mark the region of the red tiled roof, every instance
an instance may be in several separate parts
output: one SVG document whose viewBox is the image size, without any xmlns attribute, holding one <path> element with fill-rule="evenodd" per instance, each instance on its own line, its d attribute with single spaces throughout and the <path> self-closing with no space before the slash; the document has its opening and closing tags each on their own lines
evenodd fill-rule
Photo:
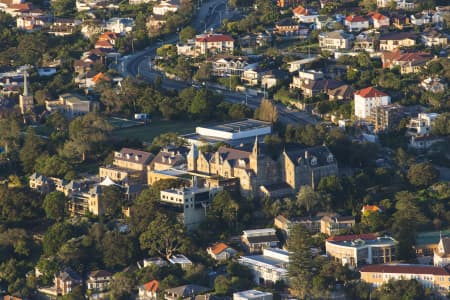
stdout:
<svg viewBox="0 0 450 300">
<path fill-rule="evenodd" d="M 104 40 L 113 40 L 117 39 L 117 34 L 113 32 L 105 32 L 101 34 L 98 38 L 99 41 Z"/>
<path fill-rule="evenodd" d="M 297 6 L 297 7 L 293 9 L 293 13 L 299 15 L 308 15 L 308 10 L 302 6 Z"/>
<path fill-rule="evenodd" d="M 425 265 L 390 265 L 382 264 L 380 265 L 371 265 L 365 266 L 360 269 L 360 272 L 375 273 L 392 273 L 413 274 L 424 274 L 445 276 L 450 274 L 449 270 L 445 268 Z"/>
<path fill-rule="evenodd" d="M 94 83 L 98 83 L 101 80 L 110 81 L 110 78 L 103 73 L 101 72 L 99 72 L 99 73 L 95 75 L 92 79 L 92 80 Z"/>
<path fill-rule="evenodd" d="M 390 96 L 389 95 L 373 87 L 367 87 L 367 88 L 356 91 L 355 94 L 365 98 Z"/>
<path fill-rule="evenodd" d="M 351 15 L 346 17 L 346 21 L 351 22 L 364 22 L 368 20 L 365 17 L 361 16 Z"/>
<path fill-rule="evenodd" d="M 112 46 L 111 43 L 107 41 L 103 40 L 100 40 L 96 42 L 95 47 L 109 48 L 113 48 L 113 44 Z"/>
<path fill-rule="evenodd" d="M 159 286 L 159 282 L 157 280 L 153 280 L 148 282 L 143 285 L 144 289 L 147 291 L 157 292 Z"/>
<path fill-rule="evenodd" d="M 419 52 L 416 52 L 412 53 L 406 53 L 402 54 L 396 59 L 397 61 L 406 62 L 419 61 L 426 60 L 431 57 L 430 56 L 428 53 Z"/>
<path fill-rule="evenodd" d="M 224 243 L 218 243 L 212 246 L 211 247 L 211 252 L 215 254 L 216 255 L 220 254 L 222 252 L 228 248 L 228 247 L 229 246 Z"/>
<path fill-rule="evenodd" d="M 22 3 L 18 4 L 13 4 L 8 7 L 11 9 L 13 9 L 19 11 L 27 11 L 31 10 L 31 4 L 29 3 Z"/>
<path fill-rule="evenodd" d="M 327 238 L 327 241 L 337 242 L 352 241 L 357 239 L 366 240 L 373 240 L 377 239 L 378 236 L 375 234 L 369 233 L 371 234 L 362 234 L 348 235 L 334 236 Z"/>
<path fill-rule="evenodd" d="M 368 15 L 373 19 L 380 20 L 387 19 L 387 17 L 377 12 L 376 13 L 370 14 Z"/>
<path fill-rule="evenodd" d="M 363 212 L 367 211 L 376 212 L 381 211 L 381 208 L 379 206 L 375 205 L 367 205 L 363 206 L 362 210 Z"/>
<path fill-rule="evenodd" d="M 230 36 L 228 35 L 219 34 L 215 34 L 211 35 L 204 35 L 196 38 L 196 42 L 230 42 L 235 40 Z"/>
</svg>

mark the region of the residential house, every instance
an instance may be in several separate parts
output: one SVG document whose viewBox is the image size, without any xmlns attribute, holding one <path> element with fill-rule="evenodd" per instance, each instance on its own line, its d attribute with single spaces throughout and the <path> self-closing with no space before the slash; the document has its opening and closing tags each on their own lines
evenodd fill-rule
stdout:
<svg viewBox="0 0 450 300">
<path fill-rule="evenodd" d="M 293 14 L 293 17 L 297 19 L 300 23 L 304 23 L 311 24 L 315 22 L 315 18 L 318 16 L 316 12 L 310 9 L 308 9 L 300 5 L 299 5 L 292 10 Z"/>
<path fill-rule="evenodd" d="M 90 100 L 86 97 L 79 94 L 71 93 L 66 93 L 59 96 L 58 100 L 45 100 L 46 110 L 50 112 L 58 111 L 65 115 L 68 119 L 72 119 L 76 117 L 84 115 L 90 112 L 96 111 L 98 108 L 98 103 Z"/>
<path fill-rule="evenodd" d="M 87 283 L 86 281 L 88 291 L 92 293 L 97 293 L 107 291 L 109 288 L 110 283 L 112 279 L 113 274 L 105 270 L 97 270 L 89 273 Z"/>
<path fill-rule="evenodd" d="M 409 32 L 394 32 L 392 33 L 382 34 L 380 37 L 380 44 L 379 46 L 381 51 L 393 51 L 400 48 L 405 47 L 411 47 L 416 45 L 416 34 Z"/>
<path fill-rule="evenodd" d="M 435 136 L 428 134 L 420 136 L 414 136 L 416 135 L 411 136 L 410 139 L 408 146 L 409 147 L 415 150 L 420 151 L 425 151 L 429 149 L 435 144 L 441 142 L 445 140 L 444 138 Z"/>
<path fill-rule="evenodd" d="M 102 72 L 98 72 L 94 70 L 90 70 L 92 71 L 85 72 L 82 78 L 80 75 L 75 81 L 79 83 L 79 87 L 80 89 L 84 89 L 90 91 L 99 83 L 103 81 L 107 82 L 111 82 L 111 78 L 106 74 Z"/>
<path fill-rule="evenodd" d="M 107 20 L 105 25 L 105 29 L 108 31 L 113 32 L 120 35 L 124 35 L 127 33 L 132 31 L 134 26 L 134 20 L 131 18 L 120 18 L 114 17 Z"/>
<path fill-rule="evenodd" d="M 146 258 L 141 261 L 143 262 L 138 262 L 137 264 L 139 269 L 154 265 L 158 266 L 159 267 L 167 266 L 168 262 L 160 257 L 152 257 L 150 258 Z"/>
<path fill-rule="evenodd" d="M 428 30 L 424 31 L 421 35 L 421 39 L 425 46 L 430 47 L 439 47 L 446 48 L 448 44 L 448 38 L 445 34 L 434 29 L 430 30 Z"/>
<path fill-rule="evenodd" d="M 200 188 L 195 186 L 191 187 L 173 188 L 160 191 L 160 202 L 161 204 L 169 207 L 179 213 L 178 215 L 180 222 L 185 226 L 188 231 L 195 229 L 205 220 L 207 216 L 206 211 L 211 205 L 212 200 L 217 193 L 222 189 L 220 188 L 214 188 L 204 187 Z"/>
<path fill-rule="evenodd" d="M 126 182 L 140 182 L 142 183 L 147 182 L 147 168 L 153 160 L 154 156 L 152 153 L 128 148 L 123 148 L 118 152 L 114 152 L 114 156 L 112 165 L 109 165 L 99 168 L 99 177 L 103 179 L 108 177 L 115 181 L 123 183 Z"/>
<path fill-rule="evenodd" d="M 344 85 L 344 83 L 333 79 L 319 79 L 321 80 L 305 81 L 304 84 L 299 88 L 303 91 L 302 92 L 305 97 L 313 97 L 321 93 L 326 94 L 331 90 L 334 90 Z"/>
<path fill-rule="evenodd" d="M 38 17 L 26 15 L 22 15 L 24 16 L 17 16 L 16 19 L 16 25 L 18 29 L 24 30 L 29 32 L 41 29 L 42 28 L 46 25 L 45 21 L 42 17 Z"/>
<path fill-rule="evenodd" d="M 415 14 L 412 14 L 410 17 L 411 23 L 416 26 L 422 26 L 428 24 L 442 24 L 444 20 L 444 18 L 441 12 L 438 12 L 430 10 L 426 10 Z"/>
<path fill-rule="evenodd" d="M 171 2 L 169 2 L 164 1 L 154 6 L 153 7 L 153 14 L 156 15 L 163 16 L 170 12 L 173 13 L 177 12 L 179 8 L 179 5 Z"/>
<path fill-rule="evenodd" d="M 222 261 L 227 260 L 233 257 L 237 252 L 237 251 L 227 245 L 228 244 L 222 243 L 217 243 L 207 248 L 207 253 L 214 259 L 218 261 Z"/>
<path fill-rule="evenodd" d="M 48 33 L 56 36 L 66 36 L 70 35 L 74 33 L 77 27 L 81 25 L 81 21 L 79 20 L 63 18 L 59 18 L 54 20 L 54 21 L 50 26 L 50 30 L 49 28 Z"/>
<path fill-rule="evenodd" d="M 245 248 L 247 252 L 251 254 L 260 253 L 266 248 L 271 248 L 278 247 L 280 242 L 276 235 L 275 229 L 271 228 L 265 229 L 244 230 L 241 239 L 242 243 Z"/>
<path fill-rule="evenodd" d="M 355 116 L 360 119 L 366 119 L 370 117 L 370 113 L 373 108 L 380 106 L 387 105 L 391 103 L 391 97 L 387 94 L 373 87 L 369 87 L 355 92 L 354 97 Z"/>
<path fill-rule="evenodd" d="M 42 175 L 36 172 L 29 176 L 29 188 L 43 194 L 47 194 L 52 190 L 53 186 L 53 182 L 46 177 L 46 176 Z"/>
<path fill-rule="evenodd" d="M 439 116 L 439 114 L 437 113 L 419 113 L 417 117 L 411 119 L 407 129 L 407 133 L 410 135 L 415 135 L 420 136 L 429 134 L 431 132 L 433 125 L 435 121 Z"/>
<path fill-rule="evenodd" d="M 273 300 L 273 294 L 269 292 L 265 292 L 257 290 L 247 290 L 245 291 L 237 292 L 233 293 L 233 300 Z"/>
<path fill-rule="evenodd" d="M 433 260 L 434 264 L 434 266 L 439 267 L 444 267 L 448 265 L 450 265 L 450 238 L 448 237 L 442 237 L 441 235 L 438 245 L 437 249 L 434 252 Z"/>
<path fill-rule="evenodd" d="M 248 65 L 248 57 L 226 56 L 222 56 L 224 57 L 219 57 L 212 60 L 212 75 L 215 76 L 220 77 L 241 76 Z"/>
<path fill-rule="evenodd" d="M 353 35 L 348 34 L 341 30 L 336 30 L 338 31 L 325 32 L 321 32 L 319 35 L 319 47 L 324 50 L 336 50 L 340 49 L 347 50 L 351 48 L 352 36 Z"/>
<path fill-rule="evenodd" d="M 184 300 L 191 299 L 196 296 L 204 293 L 210 290 L 209 288 L 195 284 L 187 284 L 189 285 L 185 285 L 173 288 L 167 289 L 164 292 L 164 299 L 167 300 Z"/>
<path fill-rule="evenodd" d="M 92 50 L 85 52 L 79 60 L 74 60 L 74 68 L 77 75 L 75 82 L 78 83 L 84 79 L 86 74 L 93 69 L 95 65 L 102 64 L 106 63 L 107 52 L 105 52 L 100 49 L 92 49 Z"/>
<path fill-rule="evenodd" d="M 392 1 L 394 1 L 394 4 L 396 9 L 407 10 L 412 10 L 415 8 L 415 4 L 413 1 L 401 0 L 377 0 L 377 6 L 380 8 L 386 8 L 391 7 Z"/>
<path fill-rule="evenodd" d="M 353 98 L 354 92 L 353 88 L 349 85 L 345 84 L 334 89 L 330 89 L 327 91 L 328 97 L 329 95 L 329 100 L 334 101 L 343 101 L 352 100 Z"/>
<path fill-rule="evenodd" d="M 276 3 L 278 7 L 282 8 L 286 8 L 292 6 L 294 2 L 293 0 L 277 0 Z"/>
<path fill-rule="evenodd" d="M 421 81 L 421 82 L 419 86 L 426 90 L 427 91 L 434 93 L 442 93 L 447 89 L 448 85 L 444 81 L 444 80 L 438 77 L 428 77 Z"/>
<path fill-rule="evenodd" d="M 323 15 L 319 15 L 314 18 L 313 28 L 316 30 L 332 30 L 337 22 L 337 21 L 328 16 Z"/>
<path fill-rule="evenodd" d="M 243 256 L 238 259 L 238 263 L 245 266 L 251 270 L 253 274 L 255 284 L 271 285 L 276 283 L 282 281 L 286 283 L 289 277 L 287 268 L 289 263 L 289 252 L 280 249 L 272 248 L 267 248 L 263 250 L 263 254 L 259 255 Z"/>
<path fill-rule="evenodd" d="M 300 24 L 295 20 L 291 18 L 285 18 L 280 20 L 275 23 L 275 28 L 274 33 L 278 35 L 285 36 L 299 36 L 300 34 Z"/>
<path fill-rule="evenodd" d="M 242 74 L 240 79 L 243 84 L 250 86 L 256 86 L 260 84 L 263 76 L 270 71 L 267 69 L 262 69 L 257 66 L 253 65 L 246 68 Z"/>
<path fill-rule="evenodd" d="M 298 72 L 304 68 L 307 65 L 316 61 L 320 59 L 319 56 L 315 55 L 317 56 L 311 56 L 307 58 L 298 60 L 292 61 L 287 62 L 287 63 L 289 67 L 289 72 L 291 73 Z"/>
<path fill-rule="evenodd" d="M 290 84 L 290 88 L 292 88 L 301 89 L 304 85 L 309 83 L 311 81 L 316 81 L 320 80 L 324 78 L 324 75 L 322 71 L 310 70 L 300 70 L 302 71 L 298 71 L 298 76 L 294 76 L 293 79 L 292 83 Z M 296 61 L 287 63 L 291 65 L 290 70 L 296 70 L 296 71 L 300 68 L 296 63 L 295 65 Z"/>
<path fill-rule="evenodd" d="M 378 47 L 378 36 L 377 32 L 369 31 L 365 31 L 357 35 L 354 41 L 353 46 L 353 50 L 357 52 L 363 51 L 366 52 L 375 52 L 375 51 Z"/>
<path fill-rule="evenodd" d="M 159 295 L 160 290 L 159 289 L 159 281 L 156 280 L 152 280 L 148 282 L 140 286 L 139 285 L 138 294 L 138 300 L 157 300 Z"/>
<path fill-rule="evenodd" d="M 232 54 L 234 49 L 234 40 L 231 36 L 223 34 L 216 34 L 210 33 L 208 34 L 197 35 L 195 39 L 195 48 L 197 53 L 201 55 L 206 55 L 216 53 L 225 53 Z"/>
<path fill-rule="evenodd" d="M 397 12 L 391 12 L 390 16 L 391 22 L 392 25 L 398 30 L 404 30 L 404 29 L 412 27 L 409 16 L 404 12 L 399 11 Z"/>
<path fill-rule="evenodd" d="M 378 265 L 363 266 L 359 271 L 360 272 L 362 281 L 370 284 L 375 287 L 379 287 L 391 280 L 397 280 L 414 279 L 426 288 L 432 289 L 444 296 L 448 295 L 450 278 L 450 270 L 445 267 L 436 267 L 427 265 L 411 264 L 382 264 Z"/>
<path fill-rule="evenodd" d="M 374 234 L 362 234 L 358 235 L 354 235 L 334 236 L 327 239 L 325 245 L 327 255 L 336 261 L 351 267 L 357 267 L 362 264 L 369 264 L 388 263 L 394 261 L 396 258 L 396 249 L 398 242 L 391 237 L 386 236 L 380 237 Z"/>
<path fill-rule="evenodd" d="M 390 19 L 389 17 L 378 12 L 372 12 L 368 14 L 369 19 L 374 29 L 379 29 L 383 28 L 391 26 L 390 25 Z"/>
<path fill-rule="evenodd" d="M 174 254 L 167 260 L 172 264 L 180 265 L 182 269 L 186 269 L 192 266 L 193 265 L 192 261 L 182 254 Z"/>
<path fill-rule="evenodd" d="M 82 277 L 70 268 L 65 268 L 55 274 L 54 283 L 56 291 L 56 295 L 60 295 L 63 296 L 69 294 L 75 287 L 83 285 L 82 284 Z"/>
<path fill-rule="evenodd" d="M 382 55 L 382 60 L 383 68 L 389 68 L 391 69 L 398 66 L 400 69 L 401 74 L 417 73 L 421 71 L 422 69 L 427 63 L 431 58 L 431 54 L 424 52 L 402 52 L 397 49 L 391 52 L 384 52 Z"/>
<path fill-rule="evenodd" d="M 103 33 L 98 37 L 95 47 L 97 49 L 105 49 L 110 50 L 114 49 L 118 35 L 114 32 L 108 31 Z"/>
<path fill-rule="evenodd" d="M 386 132 L 398 129 L 401 120 L 404 118 L 405 114 L 404 115 L 405 110 L 403 106 L 396 104 L 390 104 L 388 105 L 384 105 L 372 108 L 370 113 L 369 122 L 374 125 L 374 131 L 378 133 L 382 132 Z"/>
<path fill-rule="evenodd" d="M 261 86 L 265 89 L 269 89 L 276 86 L 281 82 L 286 79 L 288 78 L 288 77 L 287 73 L 281 70 L 270 70 L 263 75 L 261 79 Z"/>
<path fill-rule="evenodd" d="M 362 16 L 354 15 L 350 15 L 345 18 L 344 24 L 347 28 L 348 31 L 359 31 L 364 30 L 369 28 L 369 21 L 366 17 Z"/>
</svg>

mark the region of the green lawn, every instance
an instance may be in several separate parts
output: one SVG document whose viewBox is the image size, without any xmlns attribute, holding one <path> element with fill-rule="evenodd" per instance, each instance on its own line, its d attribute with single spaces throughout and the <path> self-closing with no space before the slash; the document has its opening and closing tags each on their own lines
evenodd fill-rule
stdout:
<svg viewBox="0 0 450 300">
<path fill-rule="evenodd" d="M 147 125 L 140 126 L 128 128 L 117 129 L 112 131 L 112 136 L 116 138 L 123 139 L 127 138 L 132 139 L 138 139 L 145 142 L 151 142 L 155 136 L 168 132 L 175 132 L 181 134 L 191 133 L 195 131 L 195 127 L 201 124 L 200 122 L 180 121 L 170 121 L 156 120 Z"/>
</svg>

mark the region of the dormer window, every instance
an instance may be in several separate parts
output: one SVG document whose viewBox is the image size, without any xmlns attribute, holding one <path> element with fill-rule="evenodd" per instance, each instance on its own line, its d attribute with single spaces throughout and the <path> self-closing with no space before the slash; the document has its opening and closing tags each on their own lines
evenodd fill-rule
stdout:
<svg viewBox="0 0 450 300">
<path fill-rule="evenodd" d="M 327 157 L 327 161 L 328 163 L 332 163 L 334 160 L 334 156 L 331 154 L 330 153 Z"/>
<path fill-rule="evenodd" d="M 312 166 L 318 165 L 317 164 L 317 158 L 316 157 L 312 157 L 310 162 Z"/>
</svg>

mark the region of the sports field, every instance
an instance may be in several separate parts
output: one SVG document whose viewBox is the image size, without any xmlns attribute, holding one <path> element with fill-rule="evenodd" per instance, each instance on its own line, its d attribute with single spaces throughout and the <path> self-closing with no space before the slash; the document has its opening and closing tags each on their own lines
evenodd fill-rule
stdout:
<svg viewBox="0 0 450 300">
<path fill-rule="evenodd" d="M 114 138 L 125 139 L 136 139 L 140 140 L 144 142 L 151 142 L 155 136 L 157 136 L 163 133 L 171 132 L 175 132 L 179 134 L 184 134 L 196 131 L 195 130 L 195 127 L 201 124 L 200 122 L 180 121 L 175 121 L 155 120 L 148 124 L 139 126 L 117 129 L 113 130 L 112 135 Z"/>
</svg>

